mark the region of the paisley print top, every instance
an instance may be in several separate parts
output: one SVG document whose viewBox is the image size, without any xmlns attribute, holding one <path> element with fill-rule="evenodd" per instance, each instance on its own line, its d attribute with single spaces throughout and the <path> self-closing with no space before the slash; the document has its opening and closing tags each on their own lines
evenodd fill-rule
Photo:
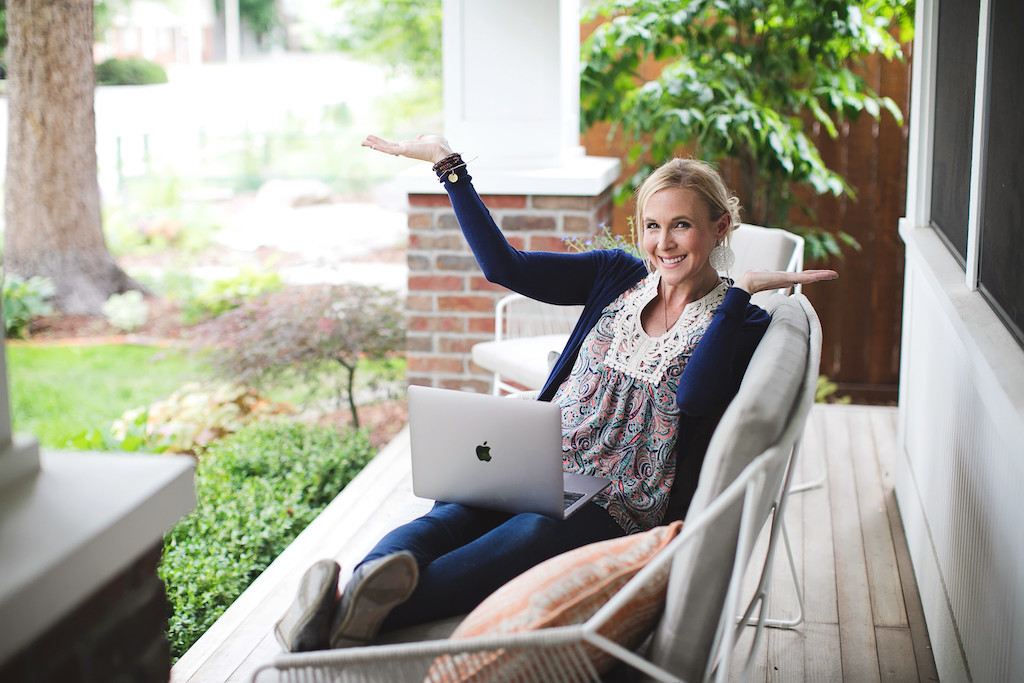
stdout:
<svg viewBox="0 0 1024 683">
<path fill-rule="evenodd" d="M 675 400 L 680 377 L 693 351 L 707 329 L 729 286 L 723 282 L 702 299 L 689 303 L 668 333 L 658 338 L 649 337 L 641 326 L 641 312 L 657 294 L 660 275 L 654 272 L 629 289 L 607 306 L 585 339 L 571 372 L 552 399 L 562 407 L 563 470 L 611 478 L 613 484 L 595 499 L 629 533 L 646 530 L 662 522 L 675 476 L 675 445 L 679 413 Z"/>
</svg>

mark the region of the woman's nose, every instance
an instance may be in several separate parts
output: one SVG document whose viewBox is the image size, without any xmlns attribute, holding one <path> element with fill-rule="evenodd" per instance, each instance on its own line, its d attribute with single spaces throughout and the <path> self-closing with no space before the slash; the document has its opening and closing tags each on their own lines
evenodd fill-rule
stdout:
<svg viewBox="0 0 1024 683">
<path fill-rule="evenodd" d="M 674 242 L 671 230 L 665 229 L 661 229 L 659 236 L 658 245 L 661 250 L 666 250 L 674 246 Z"/>
</svg>

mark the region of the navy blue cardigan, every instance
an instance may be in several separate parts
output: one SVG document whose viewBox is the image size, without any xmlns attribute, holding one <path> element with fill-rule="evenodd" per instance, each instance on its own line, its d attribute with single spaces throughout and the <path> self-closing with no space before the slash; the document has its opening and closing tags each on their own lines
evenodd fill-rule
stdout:
<svg viewBox="0 0 1024 683">
<path fill-rule="evenodd" d="M 571 370 L 585 338 L 607 305 L 649 273 L 642 261 L 621 250 L 599 250 L 580 253 L 522 252 L 509 245 L 473 186 L 465 166 L 456 172 L 459 178 L 454 183 L 444 179 L 459 225 L 487 280 L 534 299 L 556 305 L 584 305 L 584 311 L 538 397 L 549 402 Z M 693 494 L 706 449 L 719 418 L 736 393 L 751 356 L 768 325 L 769 317 L 765 311 L 749 302 L 750 294 L 731 286 L 681 376 L 676 398 L 680 413 L 676 445 L 676 474 L 665 522 L 683 518 Z"/>
</svg>

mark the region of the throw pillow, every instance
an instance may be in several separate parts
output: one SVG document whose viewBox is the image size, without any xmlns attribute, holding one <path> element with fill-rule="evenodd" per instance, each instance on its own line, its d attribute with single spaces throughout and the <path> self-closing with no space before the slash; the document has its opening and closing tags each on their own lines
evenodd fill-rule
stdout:
<svg viewBox="0 0 1024 683">
<path fill-rule="evenodd" d="M 504 634 L 584 623 L 679 534 L 683 522 L 674 522 L 642 533 L 588 545 L 555 557 L 531 569 L 496 591 L 468 615 L 452 635 L 452 639 Z M 436 659 L 426 679 L 430 683 L 453 683 L 457 681 L 496 681 L 545 680 L 540 660 L 528 651 L 501 649 L 496 651 L 448 655 Z M 670 565 L 666 565 L 599 629 L 599 633 L 629 649 L 637 648 L 652 630 L 663 607 Z M 588 644 L 585 648 L 586 657 L 598 673 L 606 672 L 616 661 L 611 655 Z"/>
</svg>

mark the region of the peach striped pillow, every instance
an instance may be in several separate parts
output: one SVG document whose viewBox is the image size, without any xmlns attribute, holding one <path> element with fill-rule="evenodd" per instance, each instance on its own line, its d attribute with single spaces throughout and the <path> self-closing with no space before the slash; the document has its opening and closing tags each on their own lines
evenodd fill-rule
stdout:
<svg viewBox="0 0 1024 683">
<path fill-rule="evenodd" d="M 683 522 L 674 522 L 645 532 L 588 545 L 555 557 L 529 570 L 496 591 L 467 616 L 452 635 L 453 639 L 517 632 L 584 623 L 680 532 Z M 426 678 L 429 683 L 452 683 L 456 681 L 497 681 L 540 680 L 535 661 L 526 653 L 504 650 L 493 652 L 445 656 L 437 659 Z M 664 604 L 669 568 L 667 564 L 634 598 L 616 613 L 599 632 L 630 650 L 638 647 L 653 628 Z M 611 656 L 588 645 L 587 656 L 598 673 L 608 670 L 614 662 Z"/>
</svg>

